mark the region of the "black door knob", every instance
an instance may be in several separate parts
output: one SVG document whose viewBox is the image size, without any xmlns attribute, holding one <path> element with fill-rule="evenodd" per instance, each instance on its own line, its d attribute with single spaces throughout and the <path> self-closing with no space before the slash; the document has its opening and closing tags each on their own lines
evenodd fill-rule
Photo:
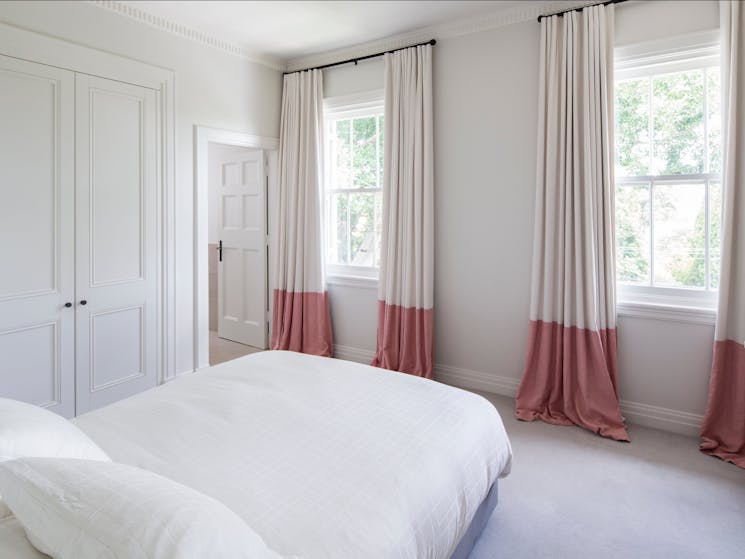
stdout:
<svg viewBox="0 0 745 559">
<path fill-rule="evenodd" d="M 80 303 L 82 305 L 86 305 L 87 303 L 87 301 L 85 300 L 81 300 Z"/>
<path fill-rule="evenodd" d="M 71 302 L 67 302 L 63 305 L 67 308 L 68 308 L 72 307 L 72 303 Z"/>
</svg>

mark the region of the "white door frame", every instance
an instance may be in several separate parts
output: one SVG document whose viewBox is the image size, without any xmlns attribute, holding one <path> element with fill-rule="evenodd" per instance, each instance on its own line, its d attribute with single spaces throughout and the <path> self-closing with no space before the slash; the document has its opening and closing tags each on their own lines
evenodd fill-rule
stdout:
<svg viewBox="0 0 745 559">
<path fill-rule="evenodd" d="M 160 67 L 95 48 L 77 44 L 0 22 L 0 54 L 118 81 L 151 88 L 156 91 L 156 102 L 159 107 L 159 123 L 158 170 L 159 178 L 157 214 L 158 218 L 158 344 L 160 369 L 158 379 L 159 383 L 169 380 L 175 376 L 175 166 L 175 71 Z"/>
<path fill-rule="evenodd" d="M 209 366 L 209 337 L 208 242 L 209 208 L 208 189 L 209 181 L 208 162 L 208 145 L 212 143 L 273 151 L 278 149 L 279 142 L 277 138 L 265 137 L 195 125 L 194 129 L 195 195 L 195 240 L 194 253 L 195 271 L 194 284 L 195 288 L 194 321 L 194 356 L 195 370 Z"/>
</svg>

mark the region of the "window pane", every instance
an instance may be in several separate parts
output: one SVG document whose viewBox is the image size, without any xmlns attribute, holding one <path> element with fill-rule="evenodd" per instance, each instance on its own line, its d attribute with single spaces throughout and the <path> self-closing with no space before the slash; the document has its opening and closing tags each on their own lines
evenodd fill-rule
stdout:
<svg viewBox="0 0 745 559">
<path fill-rule="evenodd" d="M 383 168 L 384 146 L 384 118 L 381 114 L 378 118 L 378 137 L 379 147 L 378 158 L 379 180 L 379 188 L 383 188 Z"/>
<path fill-rule="evenodd" d="M 375 193 L 355 193 L 349 195 L 350 217 L 350 240 L 351 248 L 349 264 L 356 266 L 374 266 L 375 252 L 375 226 L 374 213 Z"/>
<path fill-rule="evenodd" d="M 653 101 L 653 173 L 666 175 L 673 174 L 695 174 L 704 172 L 704 127 L 703 104 L 704 92 L 703 69 L 657 76 L 652 79 Z"/>
<path fill-rule="evenodd" d="M 352 120 L 353 126 L 353 153 L 354 187 L 359 188 L 377 188 L 377 137 L 376 116 L 366 118 L 356 118 Z"/>
<path fill-rule="evenodd" d="M 709 170 L 710 173 L 721 173 L 721 118 L 720 107 L 721 103 L 720 76 L 720 71 L 718 67 L 713 67 L 706 70 L 707 78 L 707 98 L 708 120 L 707 124 L 708 128 Z"/>
<path fill-rule="evenodd" d="M 616 188 L 616 222 L 617 278 L 621 282 L 644 284 L 648 285 L 650 281 L 650 208 L 649 185 L 624 185 Z"/>
<path fill-rule="evenodd" d="M 338 120 L 334 122 L 335 130 L 333 145 L 333 151 L 331 160 L 333 164 L 332 177 L 332 188 L 351 188 L 351 153 L 350 120 Z"/>
<path fill-rule="evenodd" d="M 335 264 L 348 264 L 348 243 L 349 239 L 348 230 L 348 195 L 344 193 L 332 193 L 329 197 L 330 208 L 329 209 L 329 215 L 332 221 L 330 229 L 329 249 L 327 257 L 328 262 Z"/>
<path fill-rule="evenodd" d="M 616 117 L 616 176 L 636 176 L 649 174 L 649 121 L 650 117 L 649 96 L 649 82 L 647 78 L 617 82 L 616 87 L 615 111 Z"/>
<path fill-rule="evenodd" d="M 716 290 L 719 286 L 719 281 L 721 254 L 721 227 L 722 205 L 722 193 L 721 184 L 717 182 L 711 182 L 709 188 L 710 234 L 710 287 Z"/>
<path fill-rule="evenodd" d="M 654 186 L 654 284 L 661 286 L 703 287 L 705 283 L 705 188 L 703 183 Z"/>
</svg>

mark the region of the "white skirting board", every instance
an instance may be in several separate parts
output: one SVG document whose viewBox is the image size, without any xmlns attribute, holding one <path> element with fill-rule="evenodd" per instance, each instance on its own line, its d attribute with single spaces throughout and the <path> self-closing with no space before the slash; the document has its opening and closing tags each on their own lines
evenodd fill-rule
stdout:
<svg viewBox="0 0 745 559">
<path fill-rule="evenodd" d="M 698 437 L 703 419 L 702 415 L 635 402 L 620 400 L 621 412 L 628 423 L 662 430 L 678 434 Z M 436 380 L 453 386 L 511 397 L 515 397 L 521 380 L 515 378 L 441 364 L 435 364 L 435 376 Z M 334 345 L 334 354 L 336 358 L 360 363 L 369 364 L 374 356 L 374 351 L 346 346 Z"/>
</svg>

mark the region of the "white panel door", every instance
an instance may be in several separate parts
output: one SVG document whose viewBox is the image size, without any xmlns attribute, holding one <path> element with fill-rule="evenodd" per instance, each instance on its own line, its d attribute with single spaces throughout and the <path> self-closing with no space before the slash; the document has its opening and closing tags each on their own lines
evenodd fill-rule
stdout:
<svg viewBox="0 0 745 559">
<path fill-rule="evenodd" d="M 157 201 L 158 181 L 157 154 L 157 113 L 155 92 L 151 89 L 80 74 L 76 75 L 76 354 L 77 414 L 108 404 L 156 385 L 159 341 L 157 303 L 158 266 Z"/>
<path fill-rule="evenodd" d="M 219 164 L 215 166 L 219 174 L 217 182 L 219 190 L 219 234 L 220 244 L 218 262 L 218 336 L 262 349 L 267 348 L 267 324 L 266 320 L 267 298 L 266 274 L 267 270 L 266 235 L 266 177 L 263 151 L 246 149 L 221 153 Z"/>
<path fill-rule="evenodd" d="M 69 417 L 75 414 L 74 383 L 74 166 L 74 74 L 68 71 L 16 59 L 0 56 L 0 396 L 34 403 Z"/>
</svg>

